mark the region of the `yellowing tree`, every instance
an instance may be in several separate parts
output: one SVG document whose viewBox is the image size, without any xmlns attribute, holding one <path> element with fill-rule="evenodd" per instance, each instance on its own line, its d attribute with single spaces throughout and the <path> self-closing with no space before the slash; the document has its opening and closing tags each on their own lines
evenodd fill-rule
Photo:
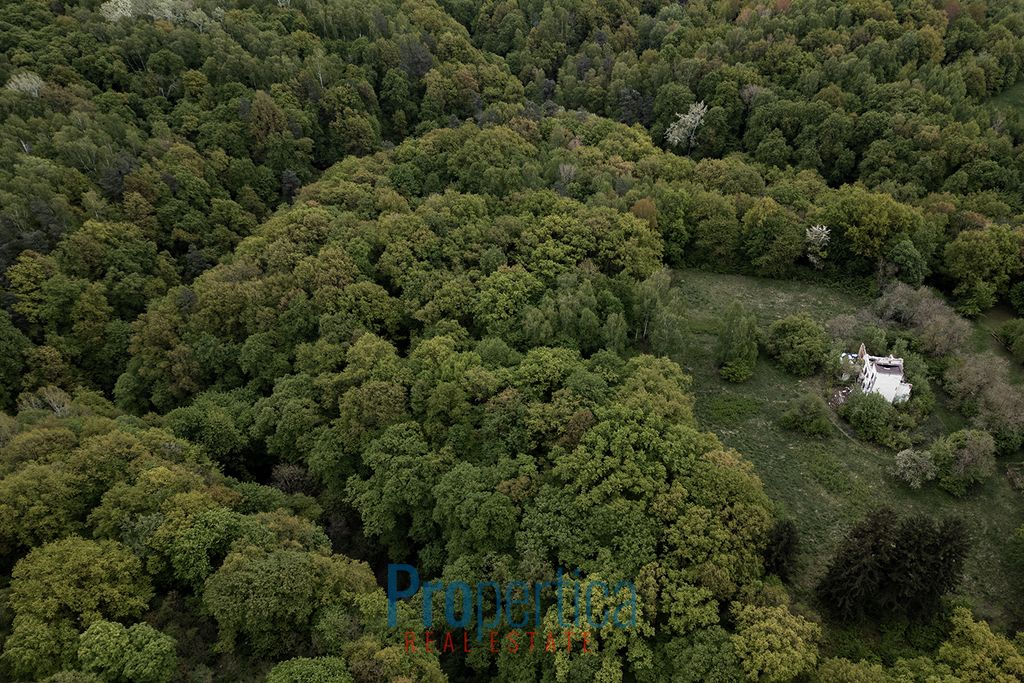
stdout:
<svg viewBox="0 0 1024 683">
<path fill-rule="evenodd" d="M 732 639 L 748 680 L 763 683 L 782 683 L 790 681 L 815 667 L 818 655 L 817 641 L 822 633 L 819 626 L 803 618 L 793 614 L 785 607 L 736 604 L 732 608 L 736 621 L 736 632 Z"/>
</svg>

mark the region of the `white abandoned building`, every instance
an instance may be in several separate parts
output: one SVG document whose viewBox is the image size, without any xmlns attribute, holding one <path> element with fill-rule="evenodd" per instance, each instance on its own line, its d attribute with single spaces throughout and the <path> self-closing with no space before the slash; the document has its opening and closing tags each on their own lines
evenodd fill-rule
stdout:
<svg viewBox="0 0 1024 683">
<path fill-rule="evenodd" d="M 909 399 L 913 385 L 904 381 L 903 359 L 890 356 L 883 357 L 869 355 L 862 343 L 857 354 L 843 354 L 843 358 L 853 363 L 859 370 L 858 381 L 863 393 L 876 393 L 882 396 L 891 403 L 899 403 Z"/>
</svg>

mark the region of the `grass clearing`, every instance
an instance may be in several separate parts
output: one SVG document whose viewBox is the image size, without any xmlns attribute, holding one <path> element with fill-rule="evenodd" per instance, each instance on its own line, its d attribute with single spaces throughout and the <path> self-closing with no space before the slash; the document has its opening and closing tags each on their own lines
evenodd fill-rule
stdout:
<svg viewBox="0 0 1024 683">
<path fill-rule="evenodd" d="M 1024 111 L 1024 82 L 1018 82 L 997 95 L 989 99 L 989 104 L 997 108 L 1016 110 L 1020 112 Z"/>
<path fill-rule="evenodd" d="M 921 512 L 936 516 L 958 515 L 966 521 L 974 539 L 961 592 L 977 614 L 1002 630 L 1018 626 L 1024 617 L 1020 581 L 1010 570 L 1013 534 L 1024 522 L 1024 494 L 1012 490 L 1001 470 L 987 484 L 960 500 L 930 485 L 917 492 L 899 483 L 888 472 L 894 453 L 855 439 L 834 414 L 835 432 L 828 438 L 809 437 L 782 428 L 778 421 L 790 401 L 808 392 L 825 392 L 824 377 L 798 378 L 788 374 L 762 354 L 752 380 L 736 385 L 720 380 L 713 360 L 720 316 L 728 303 L 737 299 L 757 315 L 761 326 L 790 313 L 806 313 L 823 323 L 838 314 L 853 313 L 871 303 L 868 299 L 807 283 L 680 270 L 674 279 L 683 293 L 686 332 L 683 346 L 674 358 L 693 376 L 697 415 L 702 425 L 718 434 L 725 444 L 739 451 L 752 462 L 782 517 L 792 518 L 801 532 L 801 549 L 793 584 L 796 601 L 810 604 L 814 586 L 848 528 L 876 506 L 887 505 L 901 512 Z M 963 425 L 963 419 L 941 401 L 931 421 L 955 429 Z M 979 329 L 979 340 L 989 335 Z"/>
</svg>

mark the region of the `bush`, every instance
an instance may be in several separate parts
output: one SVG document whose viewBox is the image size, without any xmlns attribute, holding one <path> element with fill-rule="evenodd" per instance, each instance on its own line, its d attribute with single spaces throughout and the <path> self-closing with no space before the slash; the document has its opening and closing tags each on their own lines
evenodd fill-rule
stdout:
<svg viewBox="0 0 1024 683">
<path fill-rule="evenodd" d="M 1024 319 L 1015 319 L 1005 323 L 1000 327 L 998 335 L 1003 344 L 1007 347 L 1018 362 L 1024 363 Z"/>
<path fill-rule="evenodd" d="M 906 483 L 913 489 L 919 489 L 925 483 L 934 479 L 937 475 L 937 469 L 930 452 L 911 449 L 904 449 L 895 456 L 895 461 L 892 473 L 895 477 Z"/>
<path fill-rule="evenodd" d="M 821 325 L 805 314 L 789 316 L 773 322 L 768 331 L 765 347 L 768 351 L 788 372 L 800 376 L 811 376 L 823 365 L 829 347 L 827 334 Z"/>
<path fill-rule="evenodd" d="M 893 447 L 901 441 L 902 436 L 896 432 L 897 416 L 895 408 L 879 394 L 871 393 L 862 393 L 858 391 L 851 394 L 840 410 L 840 414 L 847 420 L 854 429 L 859 437 L 886 446 Z"/>
<path fill-rule="evenodd" d="M 740 304 L 735 302 L 727 309 L 722 329 L 719 335 L 717 355 L 720 377 L 731 382 L 741 382 L 750 378 L 753 374 L 758 354 L 756 319 L 744 310 Z"/>
<path fill-rule="evenodd" d="M 811 436 L 828 436 L 832 430 L 832 425 L 829 419 L 829 407 L 820 396 L 813 394 L 808 394 L 791 402 L 788 410 L 782 415 L 780 422 L 783 427 Z"/>
<path fill-rule="evenodd" d="M 965 429 L 938 439 L 931 446 L 930 455 L 938 471 L 940 487 L 956 496 L 963 496 L 972 487 L 983 482 L 992 476 L 996 470 L 995 451 L 995 443 L 993 437 L 985 431 Z"/>
</svg>

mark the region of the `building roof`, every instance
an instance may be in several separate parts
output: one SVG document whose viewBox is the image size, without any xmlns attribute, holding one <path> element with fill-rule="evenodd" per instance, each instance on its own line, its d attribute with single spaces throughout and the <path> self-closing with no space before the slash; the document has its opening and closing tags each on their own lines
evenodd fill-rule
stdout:
<svg viewBox="0 0 1024 683">
<path fill-rule="evenodd" d="M 902 359 L 895 359 L 890 357 L 888 358 L 873 358 L 871 359 L 877 372 L 881 374 L 903 375 L 903 368 Z"/>
</svg>

